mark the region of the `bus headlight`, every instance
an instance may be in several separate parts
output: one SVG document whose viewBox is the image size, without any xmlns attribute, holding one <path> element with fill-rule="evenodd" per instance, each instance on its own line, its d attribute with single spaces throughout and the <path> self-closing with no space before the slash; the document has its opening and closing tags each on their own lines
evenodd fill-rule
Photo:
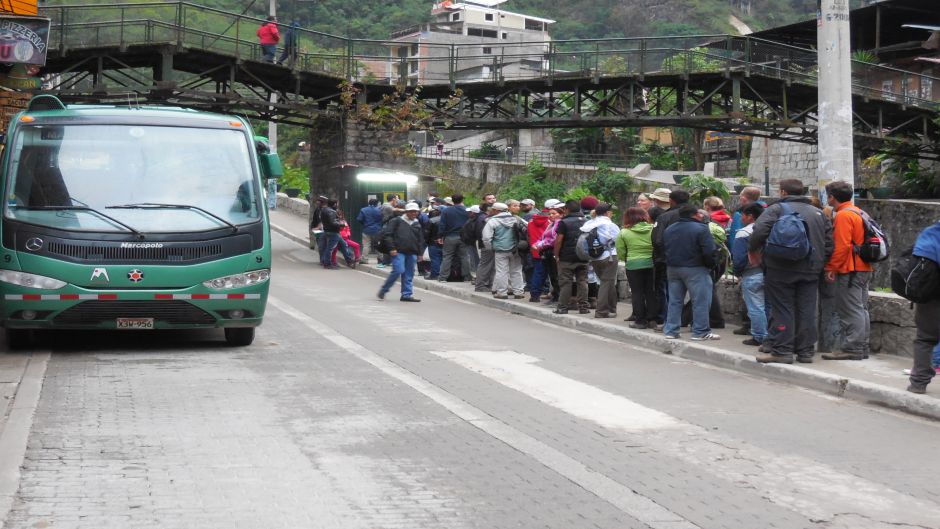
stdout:
<svg viewBox="0 0 940 529">
<path fill-rule="evenodd" d="M 265 282 L 270 278 L 270 270 L 266 269 L 261 269 L 239 274 L 221 277 L 203 282 L 203 286 L 210 289 L 217 290 L 225 290 L 239 288 Z"/>
<path fill-rule="evenodd" d="M 68 284 L 63 281 L 43 276 L 26 273 L 7 270 L 0 270 L 0 281 L 25 287 L 40 289 L 53 290 L 61 288 Z"/>
</svg>

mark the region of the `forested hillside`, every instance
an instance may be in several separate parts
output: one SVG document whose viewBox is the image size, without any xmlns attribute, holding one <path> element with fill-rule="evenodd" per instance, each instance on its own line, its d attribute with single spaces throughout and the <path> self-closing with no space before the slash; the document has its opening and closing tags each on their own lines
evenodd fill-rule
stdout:
<svg viewBox="0 0 940 529">
<path fill-rule="evenodd" d="M 716 33 L 734 32 L 728 18 L 732 14 L 756 30 L 772 27 L 810 18 L 815 15 L 816 0 L 510 0 L 501 6 L 507 10 L 547 17 L 557 21 L 551 31 L 555 39 Z M 380 2 L 351 2 L 347 0 L 281 0 L 277 7 L 282 22 L 297 16 L 305 27 L 326 32 L 363 38 L 385 39 L 393 31 L 427 20 L 433 0 L 395 0 Z M 267 11 L 268 0 L 203 0 L 204 4 L 228 10 L 262 15 Z M 852 0 L 853 8 L 863 0 Z"/>
</svg>

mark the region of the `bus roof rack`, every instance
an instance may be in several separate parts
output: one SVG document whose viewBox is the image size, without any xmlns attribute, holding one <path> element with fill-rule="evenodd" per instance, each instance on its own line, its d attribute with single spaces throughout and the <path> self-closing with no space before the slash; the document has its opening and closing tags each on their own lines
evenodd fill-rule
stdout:
<svg viewBox="0 0 940 529">
<path fill-rule="evenodd" d="M 38 95 L 32 98 L 28 104 L 27 111 L 63 110 L 67 109 L 66 108 L 65 104 L 58 98 L 52 95 Z"/>
</svg>

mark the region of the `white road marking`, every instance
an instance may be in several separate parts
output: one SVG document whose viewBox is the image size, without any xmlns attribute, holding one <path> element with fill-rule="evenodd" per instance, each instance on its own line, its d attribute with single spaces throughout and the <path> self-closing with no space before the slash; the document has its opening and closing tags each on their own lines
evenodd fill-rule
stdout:
<svg viewBox="0 0 940 529">
<path fill-rule="evenodd" d="M 493 417 L 357 343 L 335 330 L 284 302 L 270 296 L 267 303 L 302 323 L 334 344 L 436 402 L 452 413 L 475 427 L 536 460 L 653 529 L 694 529 L 698 526 L 618 482 L 585 466 L 580 462 Z"/>
<path fill-rule="evenodd" d="M 682 424 L 673 417 L 582 382 L 568 378 L 536 365 L 539 359 L 531 356 L 511 351 L 453 351 L 441 352 L 431 351 L 435 355 L 445 358 L 538 400 L 578 417 L 590 420 L 604 427 L 620 431 L 637 431 L 678 427 Z"/>
</svg>

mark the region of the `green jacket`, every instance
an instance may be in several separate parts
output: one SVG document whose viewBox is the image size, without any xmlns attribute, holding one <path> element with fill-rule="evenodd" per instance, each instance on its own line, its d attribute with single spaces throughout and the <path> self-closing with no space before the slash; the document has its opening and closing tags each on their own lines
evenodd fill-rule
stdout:
<svg viewBox="0 0 940 529">
<path fill-rule="evenodd" d="M 653 261 L 652 257 L 653 251 L 651 236 L 652 235 L 653 225 L 645 222 L 641 222 L 631 227 L 622 229 L 616 239 L 616 247 L 618 256 L 625 260 L 627 270 L 649 269 L 653 267 Z"/>
</svg>

